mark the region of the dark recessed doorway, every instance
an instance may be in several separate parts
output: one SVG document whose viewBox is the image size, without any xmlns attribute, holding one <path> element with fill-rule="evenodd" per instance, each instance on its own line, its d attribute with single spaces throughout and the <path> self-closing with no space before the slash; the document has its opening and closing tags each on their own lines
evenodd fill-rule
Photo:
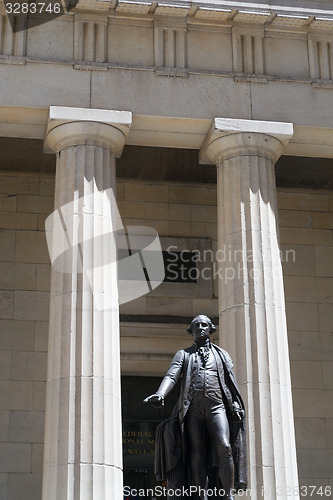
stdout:
<svg viewBox="0 0 333 500">
<path fill-rule="evenodd" d="M 162 377 L 145 377 L 123 376 L 121 380 L 122 387 L 123 451 L 124 477 L 124 488 L 126 485 L 128 491 L 138 490 L 142 489 L 146 491 L 152 490 L 161 483 L 156 481 L 154 471 L 154 462 L 155 434 L 157 425 L 164 419 L 169 418 L 176 403 L 179 395 L 179 390 L 176 386 L 165 402 L 165 406 L 160 409 L 154 409 L 151 405 L 143 403 L 144 398 L 155 392 L 160 384 Z M 135 496 L 125 495 L 124 499 L 134 500 Z M 144 498 L 154 499 L 154 495 L 150 494 Z"/>
</svg>

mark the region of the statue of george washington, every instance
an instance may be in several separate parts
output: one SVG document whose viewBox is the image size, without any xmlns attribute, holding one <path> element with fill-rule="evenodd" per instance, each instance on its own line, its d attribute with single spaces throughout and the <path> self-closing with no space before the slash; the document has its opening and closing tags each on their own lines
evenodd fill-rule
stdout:
<svg viewBox="0 0 333 500">
<path fill-rule="evenodd" d="M 228 353 L 210 341 L 210 336 L 216 329 L 211 320 L 205 315 L 199 315 L 193 319 L 187 330 L 195 339 L 191 347 L 178 351 L 174 357 L 171 364 L 156 393 L 146 398 L 143 402 L 149 402 L 155 407 L 163 406 L 165 399 L 181 377 L 181 387 L 179 401 L 170 419 L 163 422 L 158 426 L 156 437 L 155 472 L 158 480 L 167 480 L 169 489 L 184 487 L 190 488 L 191 498 L 206 500 L 208 491 L 213 489 L 215 498 L 223 498 L 227 500 L 233 500 L 233 494 L 240 490 L 245 490 L 247 486 L 245 409 L 232 369 L 233 365 Z"/>
</svg>

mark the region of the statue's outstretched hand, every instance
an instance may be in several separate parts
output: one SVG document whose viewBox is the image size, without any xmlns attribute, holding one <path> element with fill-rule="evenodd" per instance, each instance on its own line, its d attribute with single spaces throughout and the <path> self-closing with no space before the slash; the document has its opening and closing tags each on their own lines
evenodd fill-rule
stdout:
<svg viewBox="0 0 333 500">
<path fill-rule="evenodd" d="M 164 406 L 164 397 L 158 394 L 153 394 L 144 399 L 143 403 L 144 402 L 145 403 L 149 402 L 154 408 L 159 408 L 163 406 Z"/>
</svg>

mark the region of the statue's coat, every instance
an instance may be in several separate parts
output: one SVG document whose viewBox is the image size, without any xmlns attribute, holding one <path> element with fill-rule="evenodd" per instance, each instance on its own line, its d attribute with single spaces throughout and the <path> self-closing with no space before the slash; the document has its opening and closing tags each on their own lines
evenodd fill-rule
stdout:
<svg viewBox="0 0 333 500">
<path fill-rule="evenodd" d="M 186 413 L 195 394 L 196 379 L 199 368 L 195 355 L 199 347 L 194 343 L 190 348 L 180 350 L 176 353 L 168 370 L 157 392 L 167 395 L 181 377 L 181 387 L 179 401 L 171 417 L 159 425 L 156 436 L 155 472 L 159 480 L 168 480 L 169 488 L 180 487 L 185 484 L 184 478 L 186 474 L 186 442 L 184 436 L 184 426 L 186 426 Z M 220 384 L 224 398 L 230 429 L 230 442 L 232 449 L 235 468 L 235 490 L 241 490 L 246 489 L 247 483 L 246 440 L 245 408 L 236 381 L 233 371 L 233 363 L 228 353 L 213 343 L 212 350 L 216 360 Z M 210 449 L 208 462 L 211 467 L 218 466 L 217 458 L 213 449 Z M 240 422 L 234 415 L 233 403 L 237 403 L 242 411 L 244 418 Z"/>
</svg>

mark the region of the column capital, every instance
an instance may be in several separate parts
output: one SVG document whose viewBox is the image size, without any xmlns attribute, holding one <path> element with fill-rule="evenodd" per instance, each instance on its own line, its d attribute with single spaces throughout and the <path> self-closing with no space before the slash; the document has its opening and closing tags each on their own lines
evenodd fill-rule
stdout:
<svg viewBox="0 0 333 500">
<path fill-rule="evenodd" d="M 270 157 L 274 163 L 276 162 L 293 135 L 293 124 L 289 123 L 222 118 L 215 118 L 209 130 L 201 148 L 199 155 L 200 163 L 205 164 L 218 164 L 228 158 L 239 156 L 253 156 L 251 155 Z"/>
<path fill-rule="evenodd" d="M 48 120 L 44 141 L 44 151 L 48 153 L 56 153 L 70 146 L 87 145 L 91 145 L 100 146 L 110 150 L 116 156 L 120 156 L 132 122 L 132 113 L 128 111 L 105 110 L 99 109 L 79 108 L 50 106 Z"/>
</svg>

